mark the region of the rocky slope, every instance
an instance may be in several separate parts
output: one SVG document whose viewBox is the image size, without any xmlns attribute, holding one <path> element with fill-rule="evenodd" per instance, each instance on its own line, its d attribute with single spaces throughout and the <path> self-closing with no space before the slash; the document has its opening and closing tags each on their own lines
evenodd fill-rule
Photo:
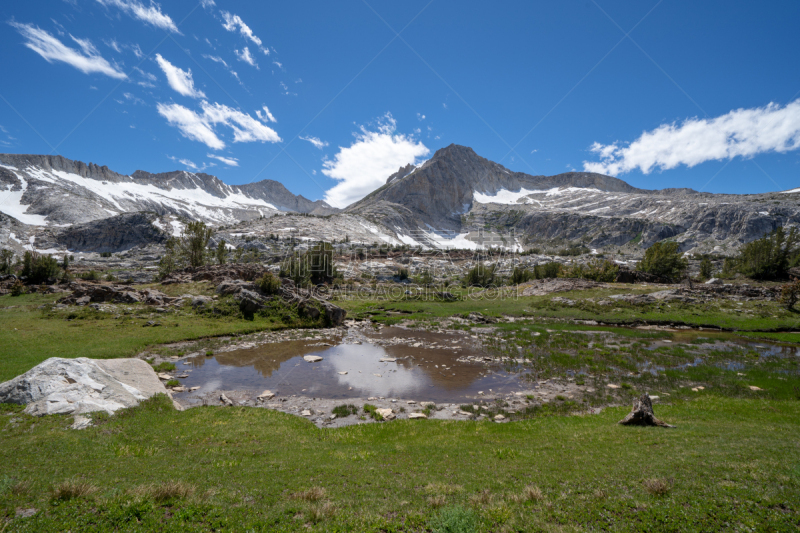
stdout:
<svg viewBox="0 0 800 533">
<path fill-rule="evenodd" d="M 292 212 L 329 214 L 336 211 L 322 201 L 314 202 L 292 194 L 280 183 L 270 180 L 239 186 L 228 185 L 212 175 L 182 171 L 154 174 L 139 170 L 128 176 L 117 173 L 104 166 L 74 161 L 58 156 L 11 154 L 0 154 L 0 211 L 28 225 L 43 226 L 84 223 L 126 213 L 149 211 L 162 215 L 174 215 L 216 223 L 228 223 L 274 215 L 283 212 Z"/>
<path fill-rule="evenodd" d="M 392 230 L 402 242 L 442 246 L 473 247 L 477 245 L 528 246 L 544 245 L 561 246 L 582 243 L 594 248 L 645 247 L 659 240 L 670 238 L 680 242 L 684 250 L 729 252 L 779 226 L 800 224 L 797 196 L 800 190 L 754 195 L 729 195 L 702 193 L 689 189 L 644 190 L 633 187 L 620 179 L 593 173 L 574 172 L 550 176 L 536 176 L 513 172 L 478 155 L 471 148 L 451 145 L 436 152 L 432 158 L 416 169 L 402 168 L 381 188 L 347 208 L 346 212 L 363 216 Z"/>
</svg>

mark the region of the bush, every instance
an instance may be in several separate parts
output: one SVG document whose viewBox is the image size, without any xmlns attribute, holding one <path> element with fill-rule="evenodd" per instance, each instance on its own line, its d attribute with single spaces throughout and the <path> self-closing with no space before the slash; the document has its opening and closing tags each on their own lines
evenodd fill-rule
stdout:
<svg viewBox="0 0 800 533">
<path fill-rule="evenodd" d="M 709 280 L 713 275 L 713 267 L 710 259 L 707 255 L 703 256 L 700 265 L 700 271 L 699 275 L 700 279 L 705 280 Z"/>
<path fill-rule="evenodd" d="M 529 270 L 515 267 L 511 276 L 510 281 L 510 285 L 518 285 L 534 279 L 536 279 L 535 273 Z"/>
<path fill-rule="evenodd" d="M 800 281 L 796 281 L 785 285 L 781 288 L 781 292 L 779 300 L 789 311 L 793 310 L 800 297 Z"/>
<path fill-rule="evenodd" d="M 88 271 L 90 272 L 86 272 L 79 275 L 80 278 L 84 280 L 91 281 L 98 281 L 102 278 L 101 277 L 99 273 L 93 270 Z"/>
<path fill-rule="evenodd" d="M 256 283 L 258 287 L 264 294 L 271 295 L 277 294 L 281 287 L 281 283 L 279 278 L 268 272 L 267 272 Z"/>
<path fill-rule="evenodd" d="M 563 267 L 560 263 L 555 262 L 551 262 L 543 265 L 536 265 L 534 269 L 535 279 L 550 279 L 559 277 Z"/>
<path fill-rule="evenodd" d="M 559 250 L 555 255 L 564 256 L 576 256 L 590 253 L 590 249 L 582 245 L 577 245 Z"/>
<path fill-rule="evenodd" d="M 99 255 L 104 258 L 108 258 L 112 257 L 112 253 L 110 252 L 101 252 Z"/>
<path fill-rule="evenodd" d="M 787 234 L 781 226 L 773 232 L 743 246 L 738 257 L 733 262 L 732 269 L 752 279 L 765 280 L 781 279 L 786 277 L 789 268 L 795 265 L 800 257 L 800 250 L 798 249 L 799 239 L 796 228 L 792 228 Z"/>
<path fill-rule="evenodd" d="M 567 278 L 579 278 L 588 279 L 599 282 L 612 282 L 616 280 L 619 269 L 618 265 L 610 261 L 606 260 L 595 259 L 584 265 L 578 264 L 573 264 L 562 270 L 560 276 Z"/>
<path fill-rule="evenodd" d="M 463 280 L 464 285 L 468 287 L 475 286 L 484 288 L 496 285 L 496 271 L 497 267 L 495 264 L 487 266 L 482 263 L 477 265 L 468 271 Z"/>
<path fill-rule="evenodd" d="M 27 283 L 40 284 L 57 277 L 59 273 L 59 268 L 58 261 L 50 255 L 40 254 L 30 251 L 26 251 L 23 257 L 23 268 L 20 276 L 27 278 Z"/>
<path fill-rule="evenodd" d="M 333 261 L 333 247 L 330 243 L 322 242 L 303 254 L 295 253 L 281 264 L 280 277 L 292 279 L 298 287 L 313 284 L 329 283 L 339 276 Z"/>
<path fill-rule="evenodd" d="M 688 260 L 684 258 L 680 252 L 678 243 L 674 242 L 657 242 L 646 250 L 644 259 L 638 265 L 638 270 L 658 276 L 673 279 L 680 279 L 685 271 L 688 267 Z"/>
<path fill-rule="evenodd" d="M 406 268 L 400 268 L 398 271 L 397 276 L 401 281 L 409 278 L 409 270 Z"/>
<path fill-rule="evenodd" d="M 12 250 L 4 249 L 0 251 L 0 274 L 11 274 L 13 265 L 13 261 L 14 253 Z"/>
<path fill-rule="evenodd" d="M 12 285 L 11 290 L 11 296 L 19 296 L 23 294 L 24 292 L 24 285 L 20 280 L 16 280 L 14 284 Z"/>
</svg>

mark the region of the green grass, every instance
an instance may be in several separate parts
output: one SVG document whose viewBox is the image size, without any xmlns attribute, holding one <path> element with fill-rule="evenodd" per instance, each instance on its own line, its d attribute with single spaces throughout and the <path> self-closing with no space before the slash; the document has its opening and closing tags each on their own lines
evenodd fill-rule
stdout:
<svg viewBox="0 0 800 533">
<path fill-rule="evenodd" d="M 767 331 L 800 330 L 800 313 L 788 311 L 777 302 L 769 301 L 736 302 L 723 300 L 690 303 L 668 302 L 645 304 L 633 304 L 614 300 L 609 306 L 596 303 L 615 294 L 647 294 L 661 289 L 619 284 L 617 288 L 557 293 L 545 296 L 515 297 L 470 297 L 464 289 L 452 289 L 453 293 L 461 297 L 459 301 L 448 302 L 406 298 L 382 300 L 375 299 L 339 300 L 335 302 L 356 317 L 367 318 L 386 324 L 393 324 L 403 320 L 416 320 L 450 317 L 476 311 L 489 316 L 522 316 L 541 318 L 594 320 L 608 324 L 665 324 L 699 326 L 736 331 Z M 571 306 L 551 301 L 556 297 L 572 299 L 577 303 Z"/>
<path fill-rule="evenodd" d="M 0 530 L 7 531 L 388 531 L 447 531 L 448 524 L 466 531 L 610 530 L 619 531 L 705 531 L 728 530 L 794 531 L 800 522 L 800 402 L 729 399 L 706 395 L 693 401 L 656 406 L 656 414 L 678 429 L 622 427 L 615 423 L 629 411 L 627 407 L 605 409 L 600 415 L 536 418 L 512 424 L 484 422 L 402 421 L 320 430 L 305 419 L 265 409 L 200 407 L 183 412 L 173 411 L 165 398 L 157 398 L 111 417 L 97 416 L 97 426 L 81 431 L 70 430 L 71 417 L 53 416 L 35 419 L 22 414 L 18 406 L 0 405 L 0 462 Z M 17 509 L 37 508 L 33 518 L 14 518 Z"/>
<path fill-rule="evenodd" d="M 150 346 L 223 335 L 247 334 L 258 331 L 317 325 L 297 318 L 297 313 L 290 308 L 277 309 L 273 316 L 256 315 L 249 320 L 234 316 L 216 315 L 210 312 L 200 312 L 189 309 L 165 314 L 157 314 L 147 307 L 138 305 L 120 305 L 119 309 L 130 308 L 129 314 L 120 313 L 119 319 L 112 313 L 99 312 L 87 307 L 55 311 L 39 307 L 51 305 L 57 299 L 54 295 L 27 294 L 16 297 L 0 295 L 0 382 L 11 379 L 50 357 L 67 357 L 112 358 L 133 356 Z M 162 324 L 158 327 L 142 327 L 150 320 Z"/>
</svg>

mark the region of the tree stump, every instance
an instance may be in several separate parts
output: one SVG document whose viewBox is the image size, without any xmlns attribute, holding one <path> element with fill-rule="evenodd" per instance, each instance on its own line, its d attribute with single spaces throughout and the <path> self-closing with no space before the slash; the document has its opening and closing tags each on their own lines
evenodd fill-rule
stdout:
<svg viewBox="0 0 800 533">
<path fill-rule="evenodd" d="M 648 394 L 644 393 L 641 397 L 634 399 L 632 411 L 618 424 L 625 425 L 652 426 L 657 426 L 671 428 L 675 427 L 664 422 L 656 418 L 654 414 L 651 400 Z"/>
</svg>

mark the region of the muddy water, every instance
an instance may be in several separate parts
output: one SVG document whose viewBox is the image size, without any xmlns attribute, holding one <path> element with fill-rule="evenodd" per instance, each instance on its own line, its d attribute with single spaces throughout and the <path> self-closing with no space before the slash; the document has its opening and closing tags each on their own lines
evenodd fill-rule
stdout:
<svg viewBox="0 0 800 533">
<path fill-rule="evenodd" d="M 196 391 L 175 395 L 179 397 L 199 396 L 218 390 L 251 390 L 257 392 L 268 389 L 280 396 L 294 395 L 330 399 L 362 398 L 371 396 L 441 402 L 453 402 L 477 398 L 480 391 L 493 395 L 518 391 L 522 385 L 517 374 L 475 363 L 461 363 L 456 360 L 463 355 L 485 355 L 478 343 L 466 335 L 433 333 L 395 328 L 385 328 L 379 332 L 346 338 L 340 344 L 334 339 L 326 343 L 301 341 L 282 342 L 222 353 L 209 357 L 201 356 L 190 359 L 177 372 L 185 371 L 189 376 L 180 380 L 184 387 L 201 387 Z M 323 361 L 309 364 L 302 358 L 306 355 L 319 355 Z"/>
</svg>

